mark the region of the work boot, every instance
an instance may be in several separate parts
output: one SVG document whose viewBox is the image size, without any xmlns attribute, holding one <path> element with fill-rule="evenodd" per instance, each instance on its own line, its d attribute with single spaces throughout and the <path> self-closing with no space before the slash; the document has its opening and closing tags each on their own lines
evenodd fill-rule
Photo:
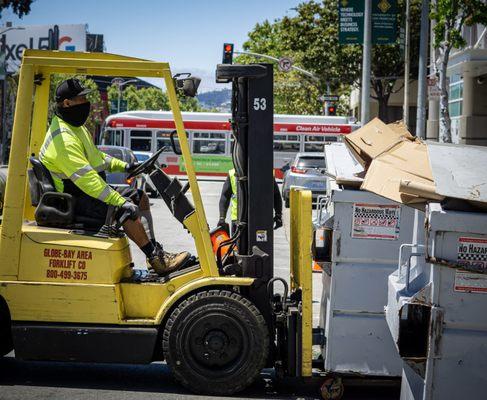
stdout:
<svg viewBox="0 0 487 400">
<path fill-rule="evenodd" d="M 151 267 L 148 272 L 154 272 L 161 276 L 166 275 L 179 269 L 187 260 L 190 256 L 190 253 L 186 252 L 176 253 L 170 253 L 166 252 L 161 249 L 156 249 L 151 257 L 148 258 L 148 261 Z"/>
</svg>

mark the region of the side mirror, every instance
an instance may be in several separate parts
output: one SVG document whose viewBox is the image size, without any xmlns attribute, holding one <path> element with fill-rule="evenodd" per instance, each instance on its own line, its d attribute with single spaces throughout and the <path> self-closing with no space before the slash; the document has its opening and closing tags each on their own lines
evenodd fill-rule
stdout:
<svg viewBox="0 0 487 400">
<path fill-rule="evenodd" d="M 189 73 L 180 73 L 173 76 L 173 78 L 176 90 L 180 92 L 185 96 L 190 97 L 195 97 L 197 93 L 198 88 L 202 79 L 193 76 Z"/>
</svg>

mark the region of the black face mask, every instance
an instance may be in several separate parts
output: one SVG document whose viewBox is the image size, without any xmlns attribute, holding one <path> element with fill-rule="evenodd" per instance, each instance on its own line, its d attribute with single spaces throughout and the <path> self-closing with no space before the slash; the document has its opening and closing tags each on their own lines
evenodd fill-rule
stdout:
<svg viewBox="0 0 487 400">
<path fill-rule="evenodd" d="M 90 110 L 90 102 L 80 104 L 69 107 L 62 107 L 56 106 L 56 114 L 63 120 L 69 124 L 78 127 L 84 124 L 89 116 Z"/>
</svg>

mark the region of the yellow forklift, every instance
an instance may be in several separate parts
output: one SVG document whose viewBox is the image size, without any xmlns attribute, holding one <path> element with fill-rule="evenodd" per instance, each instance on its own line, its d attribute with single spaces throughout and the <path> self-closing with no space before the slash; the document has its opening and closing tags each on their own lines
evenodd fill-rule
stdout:
<svg viewBox="0 0 487 400">
<path fill-rule="evenodd" d="M 237 233 L 221 244 L 215 256 L 176 93 L 177 88 L 194 95 L 196 83 L 189 78 L 173 79 L 168 64 L 110 54 L 25 50 L 21 65 L 0 239 L 0 357 L 15 350 L 15 357 L 24 360 L 39 360 L 144 364 L 165 359 L 178 381 L 194 392 L 219 395 L 237 392 L 250 385 L 264 367 L 275 367 L 279 377 L 310 377 L 312 373 L 311 258 L 311 193 L 293 190 L 291 198 L 290 288 L 283 279 L 273 277 L 273 160 L 273 78 L 271 65 L 218 65 L 217 81 L 233 83 L 232 120 L 234 143 L 234 163 L 238 182 L 239 218 Z M 50 75 L 59 74 L 162 78 L 165 82 L 188 180 L 186 186 L 154 166 L 158 153 L 141 165 L 135 173 L 148 173 L 175 218 L 174 223 L 182 223 L 194 239 L 197 252 L 196 263 L 162 278 L 138 279 L 134 274 L 128 239 L 120 232 L 116 221 L 108 220 L 99 232 L 90 231 L 84 221 L 73 215 L 73 198 L 54 189 L 50 175 L 37 158 L 48 124 Z M 284 287 L 284 295 L 276 294 L 273 287 L 278 279 Z M 170 139 L 176 148 L 174 134 Z"/>
</svg>

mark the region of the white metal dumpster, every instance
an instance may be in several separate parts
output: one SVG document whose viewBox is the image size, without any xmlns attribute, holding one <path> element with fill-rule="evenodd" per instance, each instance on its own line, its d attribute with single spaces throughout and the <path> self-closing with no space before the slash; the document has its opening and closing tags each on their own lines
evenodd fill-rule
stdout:
<svg viewBox="0 0 487 400">
<path fill-rule="evenodd" d="M 400 354 L 404 361 L 401 399 L 487 399 L 487 213 L 480 213 L 443 210 L 438 203 L 428 205 L 427 213 L 426 238 L 424 252 L 428 262 L 419 262 L 416 266 L 403 268 L 390 276 L 388 302 L 386 311 L 388 323 Z"/>
<path fill-rule="evenodd" d="M 325 268 L 323 275 L 323 285 L 321 325 L 325 333 L 325 344 L 322 349 L 325 370 L 342 374 L 356 374 L 374 376 L 394 377 L 401 375 L 402 365 L 385 320 L 384 307 L 387 301 L 387 278 L 397 267 L 397 256 L 401 243 L 411 243 L 414 227 L 414 210 L 371 193 L 358 190 L 341 189 L 332 181 L 333 189 L 327 211 L 332 218 L 327 224 L 333 228 L 331 268 Z"/>
</svg>

